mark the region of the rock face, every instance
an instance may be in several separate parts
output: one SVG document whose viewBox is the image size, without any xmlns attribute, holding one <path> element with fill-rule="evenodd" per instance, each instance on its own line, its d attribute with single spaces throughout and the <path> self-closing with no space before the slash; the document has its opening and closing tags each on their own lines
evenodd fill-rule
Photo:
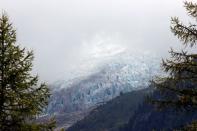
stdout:
<svg viewBox="0 0 197 131">
<path fill-rule="evenodd" d="M 142 89 L 140 88 L 145 88 L 149 85 L 149 81 L 156 75 L 161 71 L 159 65 L 160 59 L 157 58 L 147 53 L 141 54 L 137 54 L 121 53 L 109 58 L 103 60 L 95 61 L 91 60 L 86 63 L 89 64 L 96 64 L 93 66 L 91 65 L 91 72 L 84 73 L 70 80 L 65 80 L 59 81 L 51 85 L 52 89 L 52 94 L 47 111 L 48 114 L 59 114 L 72 112 L 79 111 L 84 111 L 88 109 L 104 103 L 118 96 L 122 93 L 129 92 L 135 90 Z M 84 70 L 79 67 L 76 71 Z M 84 66 L 82 66 L 88 68 L 90 65 Z"/>
</svg>

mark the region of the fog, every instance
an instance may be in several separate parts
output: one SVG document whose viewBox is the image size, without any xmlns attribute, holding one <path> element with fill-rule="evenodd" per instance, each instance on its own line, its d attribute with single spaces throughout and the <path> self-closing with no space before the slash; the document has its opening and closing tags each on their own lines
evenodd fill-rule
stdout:
<svg viewBox="0 0 197 131">
<path fill-rule="evenodd" d="M 108 49 L 108 41 L 110 40 L 109 44 L 115 43 L 119 49 L 120 48 L 135 50 L 149 51 L 154 53 L 161 57 L 166 57 L 170 47 L 179 48 L 180 42 L 173 35 L 170 31 L 170 20 L 172 16 L 177 16 L 186 22 L 188 18 L 185 10 L 183 6 L 183 1 L 179 0 L 102 0 L 0 0 L 0 10 L 7 12 L 14 26 L 17 30 L 17 40 L 20 45 L 29 49 L 33 49 L 35 56 L 33 72 L 38 74 L 43 81 L 52 82 L 58 80 L 69 71 L 72 67 L 77 65 L 94 52 L 95 48 L 95 44 L 99 41 L 105 41 L 106 47 Z"/>
</svg>

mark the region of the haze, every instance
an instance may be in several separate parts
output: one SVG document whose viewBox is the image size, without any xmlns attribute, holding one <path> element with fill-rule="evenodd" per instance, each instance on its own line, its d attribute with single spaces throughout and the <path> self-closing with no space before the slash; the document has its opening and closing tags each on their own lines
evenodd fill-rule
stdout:
<svg viewBox="0 0 197 131">
<path fill-rule="evenodd" d="M 34 50 L 35 57 L 34 66 L 34 73 L 39 74 L 42 80 L 50 83 L 59 79 L 69 71 L 74 66 L 78 65 L 85 59 L 89 57 L 93 54 L 99 54 L 100 49 L 113 49 L 117 51 L 123 49 L 149 51 L 157 54 L 162 57 L 166 57 L 167 54 L 170 47 L 178 48 L 179 42 L 170 31 L 170 18 L 173 16 L 177 16 L 184 20 L 188 18 L 185 10 L 183 7 L 183 1 L 177 0 L 0 0 L 0 10 L 6 11 L 17 30 L 18 42 L 22 46 L 26 47 Z M 106 46 L 98 49 L 96 47 L 99 41 L 105 42 Z"/>
</svg>

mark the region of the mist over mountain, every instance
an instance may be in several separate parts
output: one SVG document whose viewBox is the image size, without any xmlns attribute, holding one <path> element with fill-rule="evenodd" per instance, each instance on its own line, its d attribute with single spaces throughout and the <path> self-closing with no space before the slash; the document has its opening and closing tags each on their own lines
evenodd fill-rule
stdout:
<svg viewBox="0 0 197 131">
<path fill-rule="evenodd" d="M 79 119 L 75 119 L 71 125 L 80 119 L 87 114 L 87 111 L 107 102 L 108 101 L 124 93 L 136 90 L 143 89 L 149 86 L 149 81 L 155 76 L 162 73 L 160 70 L 160 58 L 159 58 L 152 54 L 147 52 L 132 52 L 122 51 L 124 52 L 119 52 L 115 54 L 103 57 L 102 56 L 96 59 L 94 58 L 87 60 L 84 64 L 86 65 L 79 65 L 75 75 L 74 72 L 69 78 L 73 79 L 67 79 L 58 81 L 50 85 L 52 92 L 52 96 L 50 99 L 48 107 L 46 112 L 49 115 L 56 114 L 59 118 L 67 113 L 83 112 L 84 114 Z M 69 121 L 61 122 L 61 124 L 66 123 Z"/>
<path fill-rule="evenodd" d="M 174 38 L 169 29 L 170 24 L 169 20 L 171 16 L 179 16 L 186 19 L 186 14 L 182 7 L 182 0 L 167 0 L 163 1 L 153 0 L 85 0 L 78 0 L 32 0 L 0 0 L 0 9 L 6 11 L 9 15 L 17 29 L 19 43 L 26 47 L 34 50 L 35 54 L 35 59 L 33 71 L 35 74 L 39 74 L 41 80 L 51 84 L 51 83 L 60 79 L 76 65 L 80 64 L 80 60 L 89 55 L 93 51 L 95 51 L 95 46 L 99 42 L 103 42 L 106 48 L 113 43 L 127 49 L 150 50 L 151 52 L 155 52 L 162 57 L 166 57 L 169 47 L 175 47 L 179 48 L 179 41 L 175 38 Z"/>
<path fill-rule="evenodd" d="M 126 52 L 122 52 L 115 55 L 111 56 L 107 59 L 100 61 L 91 60 L 85 64 L 87 64 L 86 69 L 83 69 L 83 64 L 81 69 L 77 69 L 82 73 L 78 73 L 75 78 L 66 81 L 66 80 L 59 81 L 54 83 L 51 87 L 53 91 L 53 95 L 49 104 L 48 112 L 66 112 L 78 110 L 83 110 L 100 103 L 105 102 L 117 96 L 122 92 L 122 93 L 140 89 L 145 88 L 149 85 L 149 81 L 156 75 L 161 74 L 159 63 L 160 59 L 155 56 L 148 53 L 140 54 L 134 54 Z M 93 65 L 88 65 L 90 63 Z"/>
<path fill-rule="evenodd" d="M 0 7 L 1 11 L 0 16 L 0 131 L 24 130 L 35 131 L 60 131 L 129 131 L 176 130 L 197 131 L 197 55 L 196 51 L 197 39 L 197 0 L 166 0 L 164 1 L 152 0 L 43 0 L 0 0 Z"/>
</svg>

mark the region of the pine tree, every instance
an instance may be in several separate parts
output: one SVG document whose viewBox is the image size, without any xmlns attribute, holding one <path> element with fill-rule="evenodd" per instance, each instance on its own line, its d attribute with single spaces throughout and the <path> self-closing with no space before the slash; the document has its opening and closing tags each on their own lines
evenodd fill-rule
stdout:
<svg viewBox="0 0 197 131">
<path fill-rule="evenodd" d="M 171 57 L 170 59 L 164 60 L 162 62 L 162 66 L 164 71 L 168 73 L 168 77 L 159 77 L 154 80 L 153 79 L 153 83 L 157 89 L 161 92 L 162 97 L 160 99 L 152 101 L 157 105 L 163 107 L 168 106 L 172 106 L 177 107 L 180 109 L 192 109 L 197 107 L 197 52 L 193 51 L 185 51 L 183 50 L 179 52 L 175 51 L 172 48 L 170 52 Z M 197 33 L 196 24 L 191 24 L 190 22 L 188 26 L 182 24 L 177 17 L 173 17 L 171 21 L 172 21 L 171 30 L 174 34 L 176 36 L 182 41 L 185 46 L 196 49 L 194 46 L 196 45 L 197 39 Z M 197 4 L 191 3 L 193 2 L 185 2 L 185 7 L 188 13 L 194 19 L 195 23 L 197 19 Z"/>
<path fill-rule="evenodd" d="M 172 18 L 171 22 L 171 29 L 172 33 L 180 39 L 185 47 L 185 49 L 181 51 L 174 51 L 172 48 L 170 52 L 171 58 L 162 61 L 162 66 L 163 70 L 167 73 L 168 77 L 159 77 L 152 81 L 153 84 L 156 89 L 160 94 L 160 96 L 151 100 L 151 102 L 159 108 L 162 109 L 168 107 L 172 108 L 171 107 L 175 108 L 179 111 L 192 111 L 196 110 L 197 106 L 197 57 L 196 46 L 195 48 L 197 41 L 197 27 L 196 29 L 197 23 L 196 25 L 197 17 L 197 4 L 192 2 L 185 2 L 184 4 L 187 12 L 190 17 L 191 17 L 194 24 L 190 23 L 188 25 L 184 25 L 177 17 Z M 197 122 L 195 121 L 190 125 L 186 126 L 185 128 L 180 130 L 196 130 L 197 128 Z"/>
<path fill-rule="evenodd" d="M 16 31 L 13 27 L 9 20 L 7 14 L 3 13 L 0 18 L 0 131 L 9 131 L 44 130 L 52 130 L 53 127 L 48 126 L 43 124 L 39 124 L 32 121 L 43 111 L 43 109 L 47 104 L 48 99 L 50 95 L 49 90 L 45 84 L 38 85 L 38 76 L 32 76 L 30 72 L 31 72 L 32 68 L 33 52 L 28 50 L 27 52 L 25 48 L 21 48 L 16 42 Z"/>
</svg>

